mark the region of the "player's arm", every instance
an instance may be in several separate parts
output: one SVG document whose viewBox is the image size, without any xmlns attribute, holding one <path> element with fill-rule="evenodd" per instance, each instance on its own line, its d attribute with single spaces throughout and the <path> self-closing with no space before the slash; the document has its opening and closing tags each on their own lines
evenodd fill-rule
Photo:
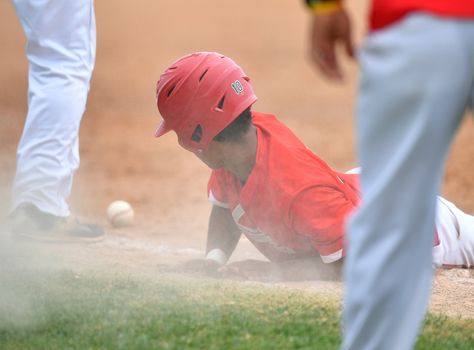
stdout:
<svg viewBox="0 0 474 350">
<path fill-rule="evenodd" d="M 234 220 L 229 209 L 213 205 L 209 221 L 208 234 L 207 238 L 206 259 L 211 262 L 215 262 L 220 266 L 225 264 L 235 249 L 241 235 L 241 232 Z"/>
<path fill-rule="evenodd" d="M 304 0 L 313 13 L 310 40 L 310 57 L 319 69 L 326 77 L 337 80 L 341 80 L 343 76 L 338 59 L 336 51 L 337 45 L 342 45 L 349 57 L 354 57 L 354 50 L 352 40 L 352 33 L 350 19 L 347 12 L 344 7 L 341 0 Z"/>
<path fill-rule="evenodd" d="M 219 276 L 221 268 L 225 265 L 235 248 L 241 235 L 242 234 L 233 220 L 230 210 L 226 208 L 215 205 L 213 205 L 209 221 L 206 252 L 206 258 L 194 259 L 185 262 L 181 267 L 185 271 L 197 273 L 203 273 L 212 276 Z"/>
</svg>

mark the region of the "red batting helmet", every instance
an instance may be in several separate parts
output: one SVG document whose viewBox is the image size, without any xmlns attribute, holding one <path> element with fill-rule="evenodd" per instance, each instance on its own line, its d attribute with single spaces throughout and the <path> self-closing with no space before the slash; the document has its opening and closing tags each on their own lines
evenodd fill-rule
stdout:
<svg viewBox="0 0 474 350">
<path fill-rule="evenodd" d="M 189 150 L 194 151 L 206 149 L 211 140 L 245 110 L 255 102 L 257 98 L 253 91 L 250 80 L 239 66 L 231 59 L 215 52 L 199 52 L 184 56 L 172 64 L 160 77 L 156 89 L 157 106 L 163 119 L 154 136 L 158 137 L 173 129 L 177 133 L 179 144 Z"/>
</svg>

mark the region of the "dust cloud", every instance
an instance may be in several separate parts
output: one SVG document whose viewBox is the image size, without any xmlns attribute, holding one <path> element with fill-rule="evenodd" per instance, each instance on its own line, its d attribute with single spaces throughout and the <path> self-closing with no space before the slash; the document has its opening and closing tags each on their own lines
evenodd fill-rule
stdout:
<svg viewBox="0 0 474 350">
<path fill-rule="evenodd" d="M 35 318 L 32 313 L 33 308 L 32 303 L 34 297 L 35 291 L 32 287 L 40 280 L 45 278 L 48 270 L 46 266 L 50 265 L 46 255 L 39 250 L 29 244 L 24 244 L 13 239 L 10 235 L 7 228 L 5 217 L 3 216 L 0 233 L 0 329 L 13 326 L 18 326 L 25 327 L 31 325 L 35 322 Z"/>
<path fill-rule="evenodd" d="M 8 219 L 9 202 L 7 198 L 8 187 L 4 186 L 1 190 L 0 205 L 0 330 L 16 328 L 28 329 L 42 320 L 42 316 L 47 313 L 45 301 L 38 296 L 45 296 L 44 291 L 55 287 L 58 282 L 57 274 L 66 272 L 72 274 L 77 274 L 81 271 L 95 265 L 95 259 L 91 257 L 81 259 L 82 254 L 76 245 L 69 244 L 49 243 L 39 242 L 16 236 L 10 233 Z"/>
</svg>

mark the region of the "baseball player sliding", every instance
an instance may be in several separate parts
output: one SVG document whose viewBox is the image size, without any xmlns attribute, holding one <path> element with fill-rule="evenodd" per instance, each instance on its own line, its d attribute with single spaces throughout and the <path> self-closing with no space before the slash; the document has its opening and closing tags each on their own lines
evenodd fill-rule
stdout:
<svg viewBox="0 0 474 350">
<path fill-rule="evenodd" d="M 202 261 L 211 271 L 225 265 L 243 233 L 271 262 L 279 263 L 319 256 L 322 266 L 339 269 L 345 256 L 345 221 L 360 201 L 358 186 L 358 173 L 341 173 L 333 170 L 321 159 L 313 153 L 282 123 L 275 116 L 251 111 L 251 106 L 257 99 L 249 79 L 243 71 L 233 60 L 218 53 L 210 52 L 198 52 L 183 57 L 172 64 L 161 76 L 157 84 L 157 105 L 163 120 L 155 133 L 158 138 L 171 130 L 177 134 L 179 145 L 192 152 L 212 170 L 208 186 L 209 201 L 213 204 L 209 223 L 206 256 Z M 436 230 L 433 234 L 433 257 L 435 266 L 474 267 L 474 217 L 464 213 L 448 200 L 438 197 Z"/>
</svg>

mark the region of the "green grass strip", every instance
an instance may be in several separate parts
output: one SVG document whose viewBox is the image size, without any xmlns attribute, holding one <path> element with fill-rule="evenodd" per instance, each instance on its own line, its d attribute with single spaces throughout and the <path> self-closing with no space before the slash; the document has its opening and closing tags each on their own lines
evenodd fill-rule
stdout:
<svg viewBox="0 0 474 350">
<path fill-rule="evenodd" d="M 181 349 L 337 349 L 340 344 L 339 323 L 339 311 L 336 303 L 316 294 L 253 283 L 243 283 L 160 274 L 153 276 L 138 276 L 129 274 L 77 273 L 70 271 L 44 273 L 18 271 L 1 275 L 0 298 L 0 349 Z M 474 349 L 474 323 L 470 320 L 458 320 L 431 315 L 426 322 L 416 349 Z"/>
</svg>

